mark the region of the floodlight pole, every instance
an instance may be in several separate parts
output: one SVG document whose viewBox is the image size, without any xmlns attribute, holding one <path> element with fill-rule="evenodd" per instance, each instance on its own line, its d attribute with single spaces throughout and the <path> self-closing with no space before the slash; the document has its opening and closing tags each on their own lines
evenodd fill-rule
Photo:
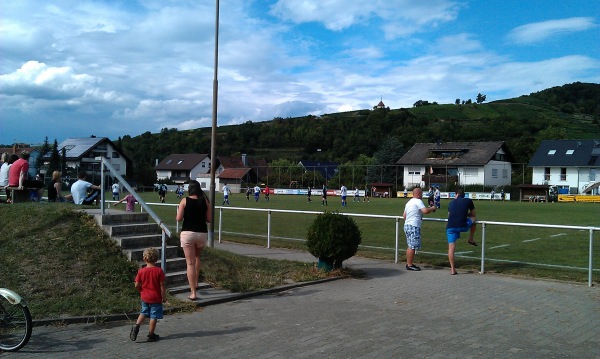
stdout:
<svg viewBox="0 0 600 359">
<path fill-rule="evenodd" d="M 213 95 L 212 120 L 211 149 L 211 166 L 210 170 L 211 174 L 210 181 L 210 191 L 209 195 L 211 210 L 212 208 L 213 220 L 209 223 L 208 236 L 208 247 L 214 247 L 214 229 L 215 207 L 215 177 L 217 168 L 216 167 L 216 142 L 217 120 L 217 110 L 218 88 L 218 46 L 219 24 L 219 0 L 216 0 L 215 32 L 215 43 L 214 66 Z"/>
</svg>

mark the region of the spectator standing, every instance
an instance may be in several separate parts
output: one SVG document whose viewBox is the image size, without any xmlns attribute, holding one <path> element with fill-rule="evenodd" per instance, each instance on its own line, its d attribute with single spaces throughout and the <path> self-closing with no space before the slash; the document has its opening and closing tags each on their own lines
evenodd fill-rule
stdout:
<svg viewBox="0 0 600 359">
<path fill-rule="evenodd" d="M 469 232 L 469 236 L 468 243 L 474 246 L 478 246 L 474 241 L 474 236 L 476 228 L 476 215 L 474 203 L 471 199 L 465 198 L 463 190 L 459 188 L 456 191 L 456 198 L 450 202 L 448 208 L 448 220 L 446 228 L 446 232 L 448 244 L 448 256 L 451 268 L 451 274 L 453 275 L 457 274 L 455 267 L 454 254 L 455 252 L 456 242 L 460 237 L 460 232 Z"/>
<path fill-rule="evenodd" d="M 163 307 L 162 303 L 166 302 L 165 274 L 162 268 L 155 266 L 159 256 L 158 250 L 154 248 L 149 248 L 143 251 L 143 259 L 147 266 L 138 271 L 135 280 L 135 288 L 140 292 L 141 304 L 141 310 L 135 325 L 131 328 L 130 339 L 134 342 L 137 338 L 140 327 L 148 316 L 150 318 L 149 325 L 149 333 L 147 337 L 147 342 L 153 342 L 159 340 L 159 335 L 155 334 L 156 325 L 158 320 L 163 318 Z"/>
<path fill-rule="evenodd" d="M 407 249 L 406 254 L 407 260 L 406 269 L 410 271 L 420 271 L 421 269 L 413 263 L 416 250 L 421 248 L 421 227 L 423 214 L 428 214 L 436 211 L 436 207 L 432 204 L 428 208 L 423 204 L 422 199 L 423 191 L 419 188 L 415 188 L 413 191 L 413 196 L 405 205 L 403 216 L 405 221 L 404 226 L 404 230 L 407 242 Z"/>
<path fill-rule="evenodd" d="M 183 221 L 180 237 L 181 246 L 185 255 L 187 268 L 186 271 L 191 293 L 187 298 L 191 300 L 197 300 L 197 291 L 199 276 L 201 265 L 200 257 L 202 252 L 206 245 L 208 237 L 208 228 L 207 223 L 212 222 L 212 211 L 210 203 L 206 195 L 202 190 L 199 181 L 192 180 L 189 184 L 188 191 L 188 197 L 182 199 L 178 207 L 176 219 L 178 222 Z"/>
<path fill-rule="evenodd" d="M 127 203 L 126 204 L 126 211 L 129 212 L 135 212 L 135 203 L 139 203 L 138 202 L 132 194 L 127 194 L 124 198 L 115 203 L 115 206 L 123 202 Z"/>
</svg>

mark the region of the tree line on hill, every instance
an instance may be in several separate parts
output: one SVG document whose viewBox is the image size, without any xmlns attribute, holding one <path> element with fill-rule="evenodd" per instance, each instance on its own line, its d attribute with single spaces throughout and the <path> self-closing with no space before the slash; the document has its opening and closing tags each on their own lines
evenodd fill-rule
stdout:
<svg viewBox="0 0 600 359">
<path fill-rule="evenodd" d="M 597 138 L 600 132 L 600 85 L 578 82 L 545 90 L 516 98 L 484 103 L 485 95 L 478 94 L 477 103 L 440 104 L 423 101 L 413 108 L 360 110 L 316 116 L 312 115 L 259 122 L 248 121 L 242 124 L 217 127 L 217 155 L 228 156 L 246 154 L 263 158 L 270 162 L 277 160 L 286 160 L 295 163 L 301 160 L 334 161 L 344 164 L 351 163 L 393 165 L 398 158 L 388 156 L 391 148 L 394 156 L 400 156 L 418 142 L 485 141 L 505 141 L 516 163 L 527 163 L 541 141 L 547 139 Z M 148 132 L 136 137 L 124 136 L 116 141 L 134 161 L 135 176 L 144 178 L 154 176 L 153 168 L 157 161 L 172 153 L 210 153 L 211 128 L 203 128 L 181 131 L 174 128 L 165 128 L 156 134 Z"/>
</svg>

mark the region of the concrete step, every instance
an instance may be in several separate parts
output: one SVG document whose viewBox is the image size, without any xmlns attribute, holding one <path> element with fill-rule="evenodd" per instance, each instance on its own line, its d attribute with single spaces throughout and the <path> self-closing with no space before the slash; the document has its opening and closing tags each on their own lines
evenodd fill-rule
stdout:
<svg viewBox="0 0 600 359">
<path fill-rule="evenodd" d="M 190 289 L 190 288 L 186 281 L 185 285 L 170 287 L 168 290 L 168 292 L 174 295 L 176 294 L 185 293 L 189 293 Z M 212 288 L 211 284 L 205 283 L 199 283 L 197 289 L 200 290 L 204 290 Z"/>
<path fill-rule="evenodd" d="M 137 235 L 148 234 L 154 234 L 161 233 L 160 227 L 155 223 L 145 223 L 141 224 L 131 224 L 117 225 L 103 226 L 105 231 L 109 236 L 114 237 L 120 237 Z"/>
<path fill-rule="evenodd" d="M 167 289 L 169 289 L 173 287 L 179 287 L 184 285 L 188 283 L 187 276 L 187 272 L 185 271 L 179 271 L 177 272 L 167 272 L 166 274 L 165 285 Z"/>
<path fill-rule="evenodd" d="M 137 223 L 148 223 L 149 219 L 148 213 L 119 211 L 112 210 L 108 213 L 104 215 L 100 215 L 100 224 L 104 226 L 107 225 L 134 224 Z"/>
<path fill-rule="evenodd" d="M 177 257 L 175 258 L 167 258 L 166 261 L 166 269 L 167 273 L 172 272 L 186 271 L 187 266 L 185 258 Z M 142 268 L 146 266 L 147 265 L 143 262 L 138 262 L 139 267 Z M 162 260 L 161 262 L 160 260 L 156 262 L 156 266 L 161 267 L 162 267 Z"/>
<path fill-rule="evenodd" d="M 122 249 L 122 251 L 130 261 L 134 261 L 139 262 L 143 261 L 143 252 L 147 247 L 143 247 L 141 248 Z M 172 258 L 178 258 L 177 255 L 178 251 L 178 247 L 174 246 L 167 246 L 165 255 L 167 259 Z M 162 258 L 162 250 L 161 246 L 152 246 L 159 251 L 159 258 Z"/>
<path fill-rule="evenodd" d="M 143 234 L 145 235 L 124 236 L 112 237 L 122 249 L 128 249 L 146 247 L 153 247 L 162 246 L 162 234 Z"/>
</svg>

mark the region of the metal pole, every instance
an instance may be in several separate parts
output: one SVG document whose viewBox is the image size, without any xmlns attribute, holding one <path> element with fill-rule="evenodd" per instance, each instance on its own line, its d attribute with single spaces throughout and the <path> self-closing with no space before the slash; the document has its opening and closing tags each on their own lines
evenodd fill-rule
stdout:
<svg viewBox="0 0 600 359">
<path fill-rule="evenodd" d="M 215 202 L 215 177 L 217 168 L 216 167 L 216 142 L 217 120 L 217 110 L 218 88 L 218 46 L 219 24 L 219 0 L 216 0 L 215 31 L 215 43 L 214 66 L 213 95 L 212 120 L 211 147 L 211 168 L 210 191 L 209 195 L 213 216 L 213 220 L 209 223 L 208 244 L 209 247 L 214 247 L 214 224 Z"/>
<path fill-rule="evenodd" d="M 398 263 L 398 256 L 399 238 L 399 217 L 396 218 L 395 233 L 395 263 Z"/>
<path fill-rule="evenodd" d="M 486 227 L 486 223 L 482 223 L 482 233 L 481 252 L 481 269 L 480 274 L 484 274 L 485 268 L 485 239 Z"/>
<path fill-rule="evenodd" d="M 268 210 L 268 221 L 267 238 L 267 248 L 270 248 L 271 229 L 271 210 Z"/>
<path fill-rule="evenodd" d="M 101 158 L 101 189 L 100 193 L 101 199 L 101 212 L 103 216 L 105 213 L 105 203 L 104 199 L 105 195 L 104 190 L 104 162 Z"/>
<path fill-rule="evenodd" d="M 591 287 L 592 285 L 593 262 L 593 230 L 591 227 L 589 230 L 589 257 L 588 282 L 588 286 Z"/>
<path fill-rule="evenodd" d="M 223 209 L 221 206 L 219 213 L 219 235 L 218 239 L 219 243 L 221 243 L 222 229 L 222 223 L 223 213 Z"/>
</svg>

